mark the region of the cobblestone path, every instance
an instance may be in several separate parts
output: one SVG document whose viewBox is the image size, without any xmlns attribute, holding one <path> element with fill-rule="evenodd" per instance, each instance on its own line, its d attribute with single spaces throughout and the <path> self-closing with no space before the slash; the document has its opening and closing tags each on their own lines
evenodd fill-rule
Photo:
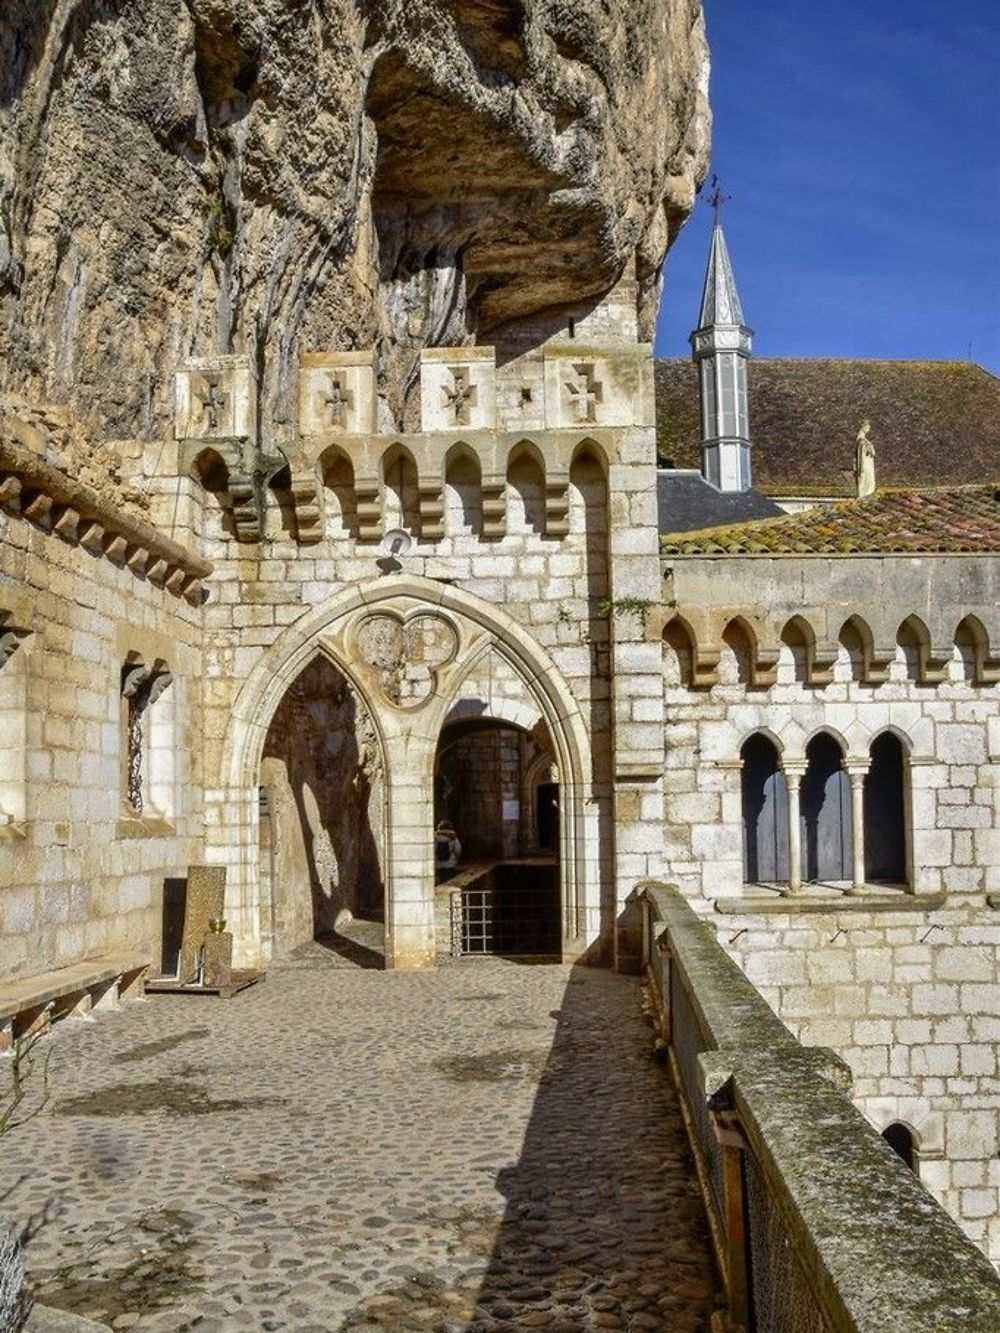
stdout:
<svg viewBox="0 0 1000 1333">
<path fill-rule="evenodd" d="M 162 995 L 91 1022 L 63 1021 L 51 1041 L 51 1103 L 41 1118 L 5 1138 L 0 1166 L 0 1211 L 32 1231 L 26 1255 L 41 1300 L 90 1315 L 113 1328 L 210 1333 L 214 1330 L 427 1330 L 707 1330 L 716 1288 L 703 1216 L 673 1091 L 653 1059 L 637 981 L 597 970 L 468 959 L 425 973 L 383 973 L 352 966 L 317 945 L 273 970 L 264 984 L 229 1002 Z"/>
</svg>

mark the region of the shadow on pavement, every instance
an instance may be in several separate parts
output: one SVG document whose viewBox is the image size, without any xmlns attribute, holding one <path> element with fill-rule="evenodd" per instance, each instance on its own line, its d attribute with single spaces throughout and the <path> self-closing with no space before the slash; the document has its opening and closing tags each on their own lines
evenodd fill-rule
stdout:
<svg viewBox="0 0 1000 1333">
<path fill-rule="evenodd" d="M 635 1022 L 635 1008 L 640 1002 L 636 981 L 599 969 L 575 968 L 568 981 L 551 1051 L 543 1071 L 519 1161 L 500 1172 L 497 1183 L 507 1207 L 467 1333 L 544 1327 L 554 1333 L 593 1329 L 707 1331 L 718 1288 L 703 1207 L 676 1097 L 667 1073 L 653 1059 L 650 1032 Z"/>
</svg>

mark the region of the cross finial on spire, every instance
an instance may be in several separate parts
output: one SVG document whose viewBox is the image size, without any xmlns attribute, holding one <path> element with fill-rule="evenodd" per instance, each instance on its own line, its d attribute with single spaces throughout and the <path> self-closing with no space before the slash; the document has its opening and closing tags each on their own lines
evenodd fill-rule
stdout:
<svg viewBox="0 0 1000 1333">
<path fill-rule="evenodd" d="M 723 192 L 718 176 L 713 175 L 711 181 L 711 192 L 707 197 L 706 201 L 715 213 L 715 226 L 721 225 L 721 211 L 724 204 L 732 198 Z"/>
</svg>

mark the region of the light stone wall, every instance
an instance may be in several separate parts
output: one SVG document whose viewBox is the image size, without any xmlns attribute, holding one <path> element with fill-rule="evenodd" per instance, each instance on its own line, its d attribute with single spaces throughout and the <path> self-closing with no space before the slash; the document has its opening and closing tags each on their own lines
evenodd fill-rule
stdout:
<svg viewBox="0 0 1000 1333">
<path fill-rule="evenodd" d="M 747 685 L 737 651 L 723 642 L 718 659 L 719 683 L 704 691 L 687 686 L 683 650 L 664 649 L 666 728 L 664 814 L 668 875 L 688 896 L 712 898 L 741 893 L 744 879 L 740 765 L 740 748 L 753 733 L 763 731 L 774 741 L 784 762 L 803 763 L 808 739 L 825 729 L 841 741 L 846 756 L 864 762 L 874 737 L 889 729 L 898 736 L 908 757 L 909 821 L 914 888 L 917 893 L 975 894 L 1000 891 L 1000 693 L 994 685 L 979 686 L 968 680 L 968 665 L 956 647 L 942 683 L 923 686 L 911 678 L 911 666 L 900 648 L 882 686 L 859 683 L 848 649 L 840 648 L 830 684 L 818 689 L 799 681 L 792 648 L 780 650 L 775 685 L 762 689 Z"/>
<path fill-rule="evenodd" d="M 993 1261 L 1000 1262 L 1000 929 L 996 914 L 970 899 L 944 909 L 896 914 L 869 912 L 767 915 L 731 914 L 715 919 L 720 940 L 793 1033 L 805 1044 L 831 1047 L 848 1062 L 854 1076 L 852 1099 L 878 1131 L 899 1120 L 915 1134 L 920 1179 Z"/>
<path fill-rule="evenodd" d="M 291 491 L 272 495 L 263 542 L 253 546 L 232 540 L 252 527 L 245 511 L 233 521 L 231 497 L 211 494 L 186 472 L 197 462 L 203 441 L 183 440 L 174 455 L 139 459 L 159 520 L 214 561 L 216 569 L 204 615 L 207 643 L 204 693 L 207 855 L 230 868 L 227 918 L 236 924 L 238 953 L 247 961 L 266 956 L 256 792 L 263 735 L 280 698 L 312 654 L 328 651 L 371 712 L 387 761 L 387 937 L 390 962 L 417 965 L 434 960 L 432 891 L 433 757 L 441 724 L 465 704 L 501 719 L 513 707 L 543 723 L 559 773 L 565 954 L 574 956 L 613 944 L 617 914 L 636 880 L 661 869 L 662 696 L 660 646 L 644 615 L 659 595 L 651 350 L 636 343 L 635 287 L 630 275 L 608 298 L 558 315 L 543 328 L 525 325 L 496 355 L 496 392 L 502 419 L 499 432 L 474 416 L 493 401 L 494 352 L 489 348 L 437 349 L 423 357 L 425 387 L 438 387 L 436 404 L 425 404 L 424 434 L 350 434 L 343 428 L 300 439 L 293 454 Z M 467 367 L 477 402 L 461 408 L 433 377 L 452 366 Z M 382 545 L 384 532 L 406 529 L 412 544 L 404 553 Z M 488 662 L 491 683 L 514 672 L 516 689 L 483 688 L 482 667 Z M 394 636 L 407 663 L 381 661 Z M 302 372 L 313 376 L 321 358 L 313 356 Z M 350 384 L 355 410 L 364 389 Z"/>
<path fill-rule="evenodd" d="M 201 778 L 199 760 L 201 661 L 201 611 L 107 560 L 95 558 L 18 518 L 0 515 L 0 604 L 14 623 L 29 632 L 0 671 L 12 707 L 6 711 L 4 768 L 22 763 L 19 817 L 0 824 L 0 977 L 25 976 L 100 955 L 143 956 L 159 967 L 163 878 L 182 875 L 201 855 Z M 122 783 L 123 733 L 120 671 L 128 652 L 167 662 L 174 680 L 148 712 L 145 729 L 146 810 L 140 819 L 126 810 Z M 16 732 L 22 755 L 5 747 Z"/>
<path fill-rule="evenodd" d="M 218 773 L 231 717 L 258 731 L 268 718 L 247 716 L 239 695 L 250 675 L 289 626 L 357 584 L 374 585 L 364 596 L 371 603 L 382 590 L 390 598 L 398 578 L 424 579 L 431 603 L 442 586 L 468 593 L 520 627 L 569 692 L 580 725 L 588 734 L 586 770 L 559 779 L 576 787 L 584 827 L 571 840 L 587 850 L 587 873 L 593 881 L 579 923 L 578 949 L 611 934 L 614 900 L 608 831 L 601 828 L 589 799 L 595 790 L 611 792 L 610 665 L 612 622 L 599 608 L 611 592 L 608 574 L 609 510 L 603 464 L 579 462 L 567 468 L 567 534 L 553 538 L 538 530 L 545 503 L 544 477 L 515 476 L 507 489 L 506 535 L 487 544 L 464 523 L 460 496 L 444 539 L 424 542 L 419 534 L 398 575 L 379 575 L 380 545 L 359 545 L 348 533 L 332 531 L 321 545 L 303 551 L 275 523 L 263 548 L 249 554 L 226 539 L 220 512 L 209 498 L 196 521 L 210 532 L 206 550 L 217 566 L 210 599 L 204 610 L 207 639 L 205 695 L 207 771 Z M 501 634 L 492 637 L 495 664 L 485 672 L 482 637 L 463 636 L 459 658 L 444 669 L 448 684 L 434 683 L 448 717 L 461 716 L 463 699 L 519 726 L 543 717 L 534 672 L 520 665 Z M 230 825 L 216 833 L 216 814 L 209 812 L 208 838 L 213 857 L 232 856 L 234 883 L 253 881 L 254 867 L 246 864 L 246 848 L 255 845 L 252 793 L 244 787 L 237 796 L 249 824 L 238 832 Z M 433 820 L 431 773 L 412 774 L 415 830 L 393 838 L 395 852 L 408 852 L 415 838 L 430 851 Z M 595 455 L 645 454 L 652 469 L 652 433 L 635 429 L 620 440 L 603 432 L 595 442 Z M 379 722 L 394 725 L 372 675 L 346 643 L 349 673 L 365 691 Z M 402 752 L 387 745 L 394 808 L 399 815 L 399 784 L 408 780 Z M 233 790 L 210 779 L 212 806 L 229 805 Z M 626 503 L 620 510 L 623 526 L 642 516 Z M 420 728 L 417 714 L 409 717 L 409 742 Z M 256 932 L 249 918 L 244 936 L 251 942 Z"/>
<path fill-rule="evenodd" d="M 1000 1070 L 1000 918 L 990 902 L 1000 886 L 1000 689 L 987 677 L 997 641 L 994 560 L 742 560 L 671 561 L 667 575 L 685 631 L 667 626 L 664 651 L 665 747 L 664 825 L 666 874 L 717 927 L 720 941 L 800 1041 L 833 1048 L 853 1069 L 855 1102 L 879 1131 L 899 1120 L 915 1133 L 921 1179 L 991 1258 L 1000 1262 Z M 816 901 L 816 889 L 755 912 L 749 899 L 766 891 L 744 884 L 740 748 L 753 732 L 766 732 L 791 770 L 804 762 L 807 740 L 823 728 L 839 739 L 848 762 L 864 762 L 873 738 L 889 728 L 903 741 L 914 898 L 899 893 L 892 910 L 865 909 L 864 898 Z M 896 628 L 915 613 L 930 627 L 929 645 L 894 643 Z M 989 650 L 955 634 L 966 614 L 976 615 L 989 633 Z M 853 615 L 872 627 L 869 647 L 840 628 Z M 780 634 L 795 614 L 802 615 L 816 642 Z"/>
</svg>

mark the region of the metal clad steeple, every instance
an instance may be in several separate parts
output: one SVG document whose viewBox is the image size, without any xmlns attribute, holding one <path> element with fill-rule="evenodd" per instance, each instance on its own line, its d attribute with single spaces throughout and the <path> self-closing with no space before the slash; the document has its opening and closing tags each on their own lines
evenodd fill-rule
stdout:
<svg viewBox="0 0 1000 1333">
<path fill-rule="evenodd" d="M 699 368 L 702 432 L 703 472 L 707 480 L 723 492 L 746 491 L 751 487 L 750 440 L 747 383 L 747 365 L 752 349 L 752 331 L 745 323 L 720 217 L 722 195 L 717 189 L 712 200 L 716 213 L 700 311 L 699 326 L 691 336 L 693 356 Z"/>
<path fill-rule="evenodd" d="M 743 314 L 721 221 L 721 215 L 717 210 L 706 274 L 699 320 L 699 328 L 722 324 L 740 326 L 744 324 Z"/>
</svg>

